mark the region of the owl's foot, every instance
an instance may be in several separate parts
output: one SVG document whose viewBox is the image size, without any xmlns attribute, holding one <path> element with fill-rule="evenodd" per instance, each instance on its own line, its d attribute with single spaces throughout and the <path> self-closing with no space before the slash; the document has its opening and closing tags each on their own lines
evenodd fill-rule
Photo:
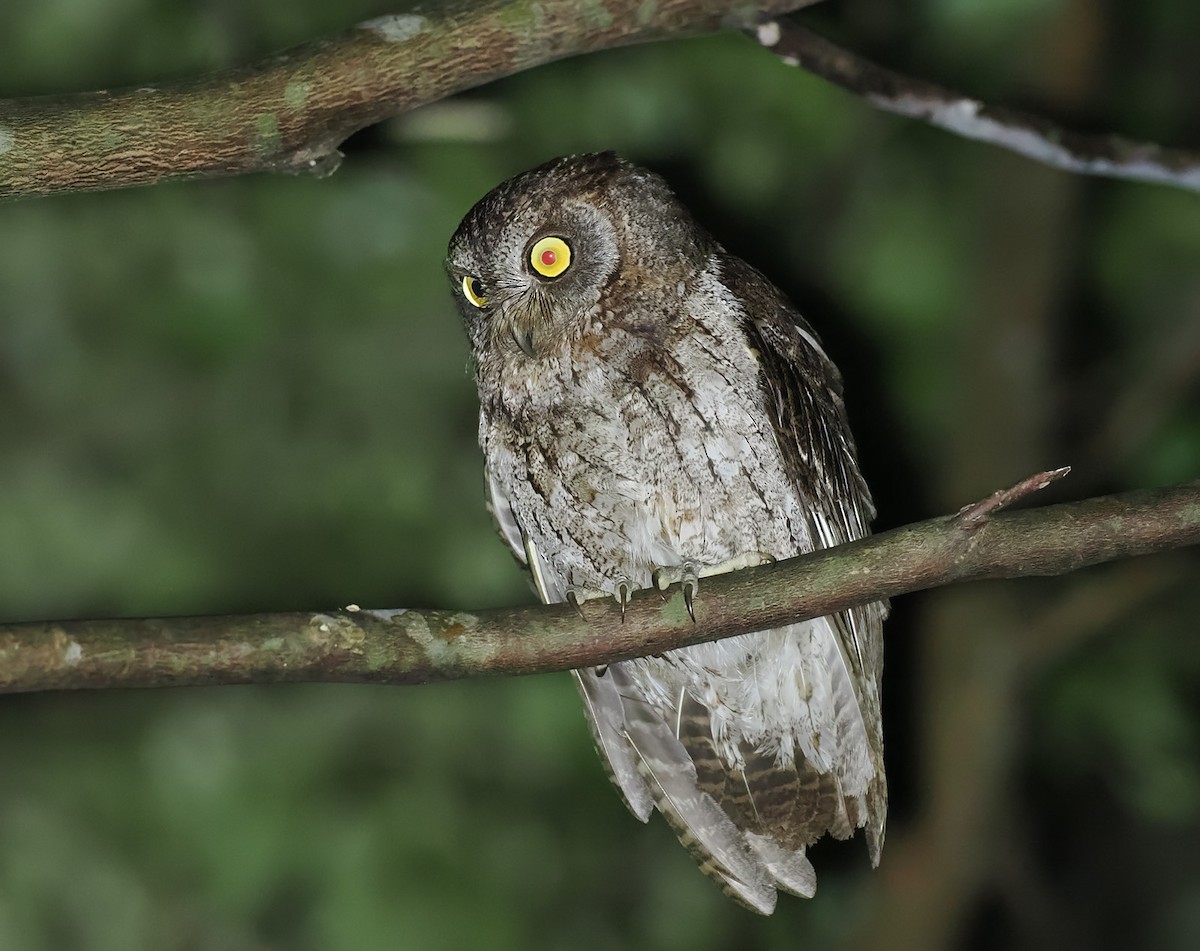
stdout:
<svg viewBox="0 0 1200 951">
<path fill-rule="evenodd" d="M 621 576 L 616 583 L 615 590 L 611 595 L 604 591 L 576 586 L 569 577 L 566 599 L 573 607 L 580 618 L 584 617 L 581 605 L 585 601 L 611 597 L 616 599 L 620 607 L 622 624 L 625 618 L 626 609 L 632 594 L 636 589 L 635 585 L 627 578 Z"/>
<path fill-rule="evenodd" d="M 769 563 L 775 561 L 774 556 L 758 551 L 742 553 L 718 564 L 699 568 L 692 562 L 686 561 L 679 565 L 656 568 L 652 573 L 653 582 L 661 593 L 675 583 L 681 583 L 685 606 L 691 619 L 695 623 L 694 603 L 699 587 L 699 579 Z"/>
</svg>

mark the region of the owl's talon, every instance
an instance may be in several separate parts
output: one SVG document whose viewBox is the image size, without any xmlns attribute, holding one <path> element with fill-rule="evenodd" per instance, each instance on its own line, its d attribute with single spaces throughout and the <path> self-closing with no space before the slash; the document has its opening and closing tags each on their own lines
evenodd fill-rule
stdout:
<svg viewBox="0 0 1200 951">
<path fill-rule="evenodd" d="M 633 590 L 632 584 L 626 579 L 622 578 L 617 584 L 617 588 L 615 596 L 620 606 L 621 616 L 621 622 L 624 623 L 626 612 L 626 608 Z"/>
<path fill-rule="evenodd" d="M 578 592 L 573 587 L 568 589 L 566 596 L 566 600 L 572 607 L 581 620 L 586 620 L 582 609 Z"/>
<path fill-rule="evenodd" d="M 651 575 L 654 585 L 658 589 L 663 600 L 667 600 L 666 590 L 674 583 L 681 583 L 686 608 L 691 619 L 695 623 L 694 602 L 698 592 L 700 575 L 707 573 L 699 569 L 691 562 L 685 562 L 677 566 L 665 566 L 654 569 Z"/>
<path fill-rule="evenodd" d="M 683 584 L 683 594 L 685 606 L 693 623 L 697 622 L 694 610 L 694 597 L 698 590 L 698 583 L 694 581 L 685 581 Z"/>
<path fill-rule="evenodd" d="M 667 600 L 666 590 L 673 584 L 679 582 L 682 587 L 685 605 L 693 622 L 695 622 L 694 603 L 699 591 L 699 579 L 745 568 L 771 563 L 776 560 L 772 555 L 759 551 L 749 551 L 741 554 L 715 565 L 698 568 L 690 560 L 676 566 L 660 566 L 652 571 L 651 576 L 653 583 L 663 600 Z"/>
<path fill-rule="evenodd" d="M 623 578 L 618 581 L 615 592 L 590 588 L 575 584 L 572 574 L 568 572 L 565 600 L 572 606 L 580 618 L 585 618 L 582 606 L 583 602 L 613 597 L 617 599 L 621 609 L 622 623 L 624 619 L 626 607 L 631 596 L 636 587 L 627 579 Z"/>
<path fill-rule="evenodd" d="M 693 563 L 685 562 L 681 567 L 681 585 L 685 606 L 693 623 L 695 623 L 694 600 L 699 590 L 699 573 Z"/>
<path fill-rule="evenodd" d="M 771 554 L 760 551 L 749 551 L 737 555 L 719 564 L 703 569 L 699 574 L 706 577 L 757 566 L 774 563 L 777 559 Z"/>
<path fill-rule="evenodd" d="M 566 601 L 571 605 L 581 620 L 586 620 L 585 616 L 582 610 L 581 601 L 592 599 L 595 595 L 583 588 L 575 584 L 572 570 L 568 571 L 566 580 L 567 582 L 567 589 L 565 597 Z"/>
</svg>

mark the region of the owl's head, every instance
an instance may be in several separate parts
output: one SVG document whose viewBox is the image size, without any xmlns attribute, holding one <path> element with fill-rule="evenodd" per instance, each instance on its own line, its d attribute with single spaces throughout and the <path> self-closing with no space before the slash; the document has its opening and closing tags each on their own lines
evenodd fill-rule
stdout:
<svg viewBox="0 0 1200 951">
<path fill-rule="evenodd" d="M 589 315 L 633 302 L 642 310 L 658 288 L 675 288 L 679 281 L 698 271 L 713 245 L 658 176 L 628 163 L 610 152 L 559 158 L 510 179 L 486 195 L 469 212 L 450 241 L 446 266 L 477 358 L 498 356 L 516 359 L 538 357 L 582 332 Z"/>
</svg>

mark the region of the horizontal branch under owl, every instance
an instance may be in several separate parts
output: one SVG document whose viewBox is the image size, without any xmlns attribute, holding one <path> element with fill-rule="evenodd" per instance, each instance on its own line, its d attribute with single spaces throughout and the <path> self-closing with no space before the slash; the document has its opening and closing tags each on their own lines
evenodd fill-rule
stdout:
<svg viewBox="0 0 1200 951">
<path fill-rule="evenodd" d="M 607 0 L 590 14 L 574 0 L 456 0 L 413 12 L 376 18 L 337 35 L 307 43 L 252 64 L 179 81 L 120 90 L 0 101 L 0 199 L 133 186 L 174 179 L 234 175 L 257 171 L 331 174 L 340 163 L 339 143 L 359 129 L 461 91 L 559 59 L 630 44 L 754 26 L 754 21 L 801 9 L 820 0 L 758 0 L 753 9 L 735 0 Z M 984 104 L 934 85 L 885 70 L 795 24 L 771 22 L 757 31 L 760 40 L 788 60 L 865 98 L 879 109 L 927 120 L 957 134 L 982 140 L 1072 172 L 1152 181 L 1200 191 L 1200 154 L 1111 136 L 1071 133 L 1035 116 Z"/>
<path fill-rule="evenodd" d="M 883 598 L 964 581 L 1061 574 L 1099 563 L 1200 543 L 1200 480 L 1185 484 L 1021 511 L 995 513 L 1005 495 L 970 506 L 955 516 L 936 518 L 786 561 L 705 579 L 692 623 L 677 585 L 665 594 L 642 590 L 631 599 L 623 620 L 616 601 L 586 602 L 582 619 L 565 604 L 478 612 L 344 609 L 325 613 L 298 612 L 241 616 L 29 622 L 0 625 L 0 693 L 60 689 L 286 682 L 362 682 L 410 684 L 477 676 L 534 673 L 598 665 L 815 617 Z"/>
</svg>

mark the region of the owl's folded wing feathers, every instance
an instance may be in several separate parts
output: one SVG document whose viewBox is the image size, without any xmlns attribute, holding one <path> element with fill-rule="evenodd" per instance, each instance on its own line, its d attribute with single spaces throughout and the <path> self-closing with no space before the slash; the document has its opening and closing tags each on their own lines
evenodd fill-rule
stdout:
<svg viewBox="0 0 1200 951">
<path fill-rule="evenodd" d="M 875 512 L 868 488 L 860 472 L 844 406 L 840 373 L 803 317 L 760 273 L 739 259 L 724 255 L 721 268 L 724 279 L 747 304 L 747 311 L 760 316 L 745 321 L 743 329 L 761 365 L 760 382 L 790 482 L 805 500 L 810 535 L 817 547 L 831 547 L 865 536 Z M 887 788 L 883 760 L 878 686 L 882 669 L 882 625 L 888 606 L 881 601 L 836 614 L 827 618 L 835 642 L 828 653 L 843 662 L 829 665 L 835 691 L 857 705 L 866 732 L 873 775 L 867 790 L 865 814 L 860 814 L 857 822 L 865 827 L 872 863 L 878 864 L 883 843 L 887 808 Z"/>
</svg>

